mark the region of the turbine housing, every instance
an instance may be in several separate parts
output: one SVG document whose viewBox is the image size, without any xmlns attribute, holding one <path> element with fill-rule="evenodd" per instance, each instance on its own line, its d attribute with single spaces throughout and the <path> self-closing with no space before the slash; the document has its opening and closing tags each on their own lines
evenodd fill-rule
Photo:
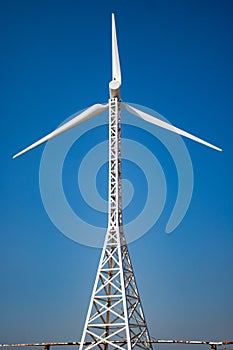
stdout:
<svg viewBox="0 0 233 350">
<path fill-rule="evenodd" d="M 120 87 L 121 83 L 116 80 L 112 80 L 111 82 L 110 80 L 109 86 L 110 94 L 110 98 L 116 98 L 116 96 L 119 100 L 120 98 Z"/>
</svg>

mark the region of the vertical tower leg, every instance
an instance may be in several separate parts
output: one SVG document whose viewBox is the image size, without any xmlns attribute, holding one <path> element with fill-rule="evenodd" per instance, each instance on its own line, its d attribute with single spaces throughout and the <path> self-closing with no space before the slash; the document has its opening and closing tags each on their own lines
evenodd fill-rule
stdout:
<svg viewBox="0 0 233 350">
<path fill-rule="evenodd" d="M 130 350 L 134 348 L 152 349 L 152 345 L 148 342 L 149 336 L 139 296 L 133 271 L 123 230 L 122 219 L 122 196 L 121 173 L 121 124 L 120 103 L 116 97 L 109 100 L 109 214 L 108 227 L 91 298 L 81 341 L 80 350 L 84 347 L 88 349 L 97 348 L 104 350 L 117 349 L 125 349 Z"/>
</svg>

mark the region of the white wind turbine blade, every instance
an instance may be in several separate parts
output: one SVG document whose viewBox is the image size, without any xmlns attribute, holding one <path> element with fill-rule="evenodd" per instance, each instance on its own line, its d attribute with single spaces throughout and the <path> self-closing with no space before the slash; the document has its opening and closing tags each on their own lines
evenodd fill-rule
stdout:
<svg viewBox="0 0 233 350">
<path fill-rule="evenodd" d="M 52 139 L 61 134 L 78 125 L 86 121 L 103 112 L 108 109 L 108 104 L 102 105 L 104 104 L 95 104 L 73 118 L 69 121 L 62 125 L 58 128 L 44 137 L 37 141 L 31 145 L 13 156 L 13 158 L 15 158 L 25 153 L 47 141 Z"/>
<path fill-rule="evenodd" d="M 131 113 L 141 118 L 146 121 L 173 132 L 186 137 L 200 143 L 205 145 L 218 151 L 222 151 L 223 150 L 219 148 L 187 132 L 159 119 L 144 112 L 138 109 L 127 104 L 122 103 L 122 107 L 129 111 Z"/>
<path fill-rule="evenodd" d="M 112 81 L 117 81 L 121 86 L 121 75 L 120 62 L 118 48 L 116 32 L 115 17 L 113 13 L 112 14 Z"/>
</svg>

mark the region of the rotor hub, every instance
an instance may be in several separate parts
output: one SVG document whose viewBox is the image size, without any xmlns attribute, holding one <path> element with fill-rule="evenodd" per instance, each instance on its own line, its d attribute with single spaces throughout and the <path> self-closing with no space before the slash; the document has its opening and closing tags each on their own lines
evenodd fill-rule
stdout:
<svg viewBox="0 0 233 350">
<path fill-rule="evenodd" d="M 112 82 L 111 80 L 109 84 L 110 96 L 112 98 L 116 98 L 114 97 L 120 98 L 120 87 L 121 83 L 116 80 L 112 80 Z"/>
</svg>

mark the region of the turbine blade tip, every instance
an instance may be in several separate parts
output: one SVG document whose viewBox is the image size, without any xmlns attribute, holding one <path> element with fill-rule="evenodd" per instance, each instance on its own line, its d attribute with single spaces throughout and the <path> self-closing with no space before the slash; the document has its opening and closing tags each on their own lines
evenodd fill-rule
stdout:
<svg viewBox="0 0 233 350">
<path fill-rule="evenodd" d="M 13 156 L 12 158 L 14 159 L 20 156 L 21 154 L 21 152 L 18 153 L 14 155 Z"/>
</svg>

